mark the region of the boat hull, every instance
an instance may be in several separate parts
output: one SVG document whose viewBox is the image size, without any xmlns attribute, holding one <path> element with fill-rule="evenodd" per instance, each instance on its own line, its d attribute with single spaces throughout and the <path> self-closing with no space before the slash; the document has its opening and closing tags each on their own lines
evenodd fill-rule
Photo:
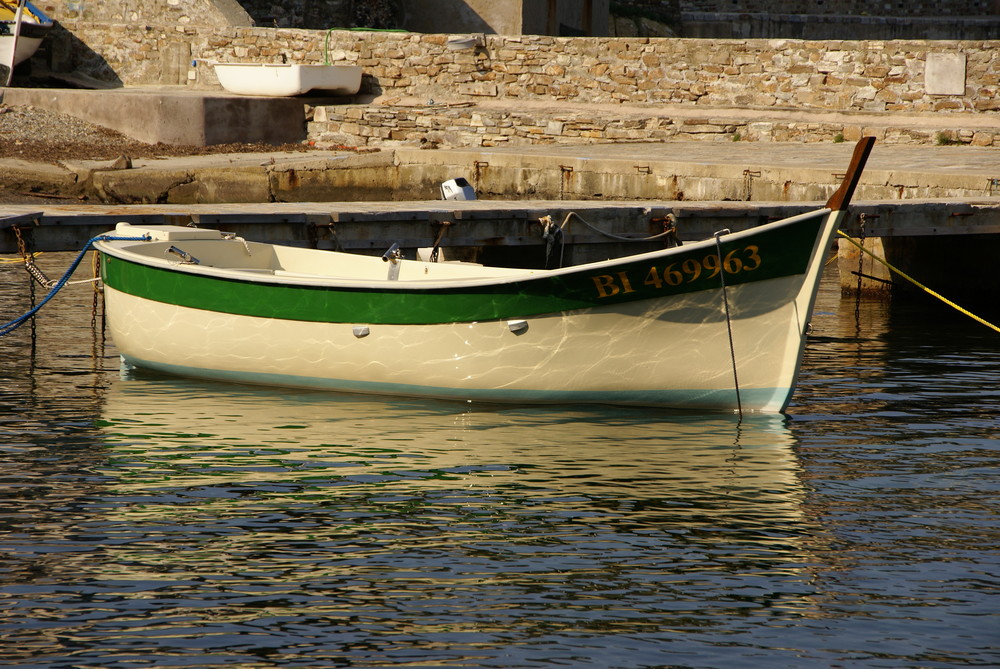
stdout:
<svg viewBox="0 0 1000 669">
<path fill-rule="evenodd" d="M 702 291 L 666 303 L 654 300 L 535 316 L 524 320 L 422 325 L 383 324 L 367 326 L 367 335 L 358 337 L 352 324 L 307 322 L 215 313 L 148 300 L 107 288 L 106 293 L 109 327 L 126 363 L 175 374 L 248 383 L 490 402 L 541 403 L 598 403 L 734 410 L 738 405 L 721 291 Z M 794 277 L 737 287 L 729 292 L 733 304 L 772 302 L 776 307 L 745 318 L 736 306 L 735 346 L 739 362 L 740 396 L 744 410 L 781 411 L 786 405 L 798 363 L 800 331 L 804 324 L 788 296 L 798 290 Z"/>
<path fill-rule="evenodd" d="M 14 19 L 16 15 L 15 11 L 9 7 L 0 9 L 0 65 L 7 65 L 12 62 L 14 67 L 32 57 L 37 50 L 45 36 L 49 33 L 53 26 L 53 22 L 32 4 L 28 2 L 22 15 L 20 26 L 16 26 Z M 15 28 L 18 33 L 17 40 L 14 36 Z"/>
<path fill-rule="evenodd" d="M 26 37 L 21 34 L 16 43 L 16 47 L 13 52 L 13 64 L 16 66 L 31 58 L 37 50 L 41 43 L 42 37 Z M 7 35 L 0 35 L 0 55 L 8 54 L 14 45 L 14 40 L 13 36 Z"/>
<path fill-rule="evenodd" d="M 149 265 L 100 242 L 109 329 L 125 363 L 175 374 L 247 383 L 488 402 L 625 404 L 698 409 L 779 412 L 786 408 L 796 381 L 808 323 L 825 254 L 838 223 L 837 213 L 823 212 L 800 216 L 762 231 L 728 235 L 725 244 L 711 242 L 558 271 L 495 270 L 497 278 L 463 283 L 404 281 L 338 283 L 279 277 L 265 268 L 220 271 L 193 265 L 165 265 L 162 248 L 151 245 Z M 231 254 L 243 254 L 242 243 L 193 239 L 183 243 L 194 255 L 212 254 L 212 244 L 230 243 Z M 409 261 L 406 270 L 432 274 L 447 268 Z M 343 264 L 351 259 L 346 254 L 328 254 Z M 298 249 L 299 254 L 326 254 Z"/>
<path fill-rule="evenodd" d="M 301 95 L 313 90 L 319 90 L 335 95 L 355 95 L 360 89 L 362 70 L 359 66 L 338 65 L 264 64 L 214 63 L 214 69 L 222 86 L 229 92 L 244 95 L 287 97 Z"/>
</svg>

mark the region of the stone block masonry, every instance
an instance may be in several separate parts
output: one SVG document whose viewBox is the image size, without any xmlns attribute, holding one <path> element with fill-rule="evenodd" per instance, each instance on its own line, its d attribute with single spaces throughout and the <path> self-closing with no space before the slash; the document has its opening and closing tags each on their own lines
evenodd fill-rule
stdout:
<svg viewBox="0 0 1000 669">
<path fill-rule="evenodd" d="M 876 136 L 881 143 L 904 144 L 967 144 L 979 146 L 1000 146 L 1000 128 L 955 129 L 955 124 L 946 122 L 928 127 L 912 127 L 901 120 L 885 119 L 879 126 L 851 120 L 818 122 L 777 117 L 756 119 L 727 117 L 724 110 L 694 117 L 675 107 L 644 110 L 634 107 L 618 112 L 594 110 L 581 106 L 575 109 L 516 111 L 478 106 L 435 104 L 415 107 L 399 105 L 341 105 L 316 107 L 308 124 L 308 136 L 320 147 L 360 147 L 417 146 L 424 148 L 461 147 L 482 147 L 609 142 L 650 142 L 674 140 L 746 141 L 853 142 L 866 135 Z"/>
<path fill-rule="evenodd" d="M 348 63 L 363 67 L 363 96 L 378 103 L 362 109 L 332 107 L 313 116 L 309 136 L 323 141 L 341 138 L 368 145 L 389 141 L 414 141 L 488 145 L 492 143 L 606 141 L 696 136 L 750 139 L 850 140 L 877 116 L 884 141 L 998 144 L 1000 99 L 1000 41 L 883 41 L 725 40 L 626 38 L 569 38 L 485 35 L 484 46 L 467 51 L 448 49 L 448 35 L 386 32 L 321 31 L 263 28 L 125 25 L 66 21 L 76 46 L 97 56 L 127 85 L 178 84 L 199 90 L 218 87 L 210 62 L 255 62 Z M 966 64 L 941 95 L 927 89 L 927 59 L 933 54 L 945 54 Z M 787 119 L 787 111 L 865 116 L 863 122 L 805 122 Z M 699 119 L 663 116 L 663 108 L 698 111 Z M 924 116 L 923 130 L 892 119 L 910 114 Z M 190 54 L 186 69 L 177 77 L 177 53 Z M 731 110 L 751 111 L 750 118 L 729 118 Z"/>
<path fill-rule="evenodd" d="M 728 0 L 724 4 L 714 0 L 682 0 L 681 6 L 684 11 L 752 13 L 798 13 L 814 15 L 828 14 L 890 16 L 928 16 L 932 17 L 955 16 L 976 16 L 992 14 L 995 10 L 995 4 L 990 0 L 909 0 L 905 3 L 872 2 L 872 0 L 827 0 L 820 2 L 806 4 L 787 0 Z"/>
</svg>

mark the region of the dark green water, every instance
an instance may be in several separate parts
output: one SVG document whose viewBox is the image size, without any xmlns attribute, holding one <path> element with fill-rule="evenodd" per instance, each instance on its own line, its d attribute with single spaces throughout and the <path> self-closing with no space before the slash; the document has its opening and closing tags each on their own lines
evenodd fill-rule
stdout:
<svg viewBox="0 0 1000 669">
<path fill-rule="evenodd" d="M 73 286 L 41 313 L 33 355 L 27 327 L 0 341 L 0 666 L 43 667 L 700 667 L 959 667 L 1000 665 L 1000 335 L 932 304 L 903 307 L 840 299 L 835 283 L 825 282 L 798 392 L 788 416 L 748 418 L 609 408 L 503 408 L 267 390 L 149 376 L 121 376 L 115 351 L 90 327 L 91 288 Z M 5 264 L 0 269 L 3 321 L 24 311 L 23 269 Z"/>
</svg>

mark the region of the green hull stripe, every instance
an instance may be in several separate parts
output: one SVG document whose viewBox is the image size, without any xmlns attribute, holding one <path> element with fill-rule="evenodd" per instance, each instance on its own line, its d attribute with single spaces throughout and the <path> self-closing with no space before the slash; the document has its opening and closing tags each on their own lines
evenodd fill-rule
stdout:
<svg viewBox="0 0 1000 669">
<path fill-rule="evenodd" d="M 179 269 L 153 267 L 102 254 L 102 277 L 107 286 L 127 294 L 167 304 L 231 314 L 299 321 L 376 324 L 425 324 L 484 321 L 524 317 L 720 288 L 720 264 L 714 246 L 698 250 L 680 247 L 663 256 L 636 260 L 598 270 L 587 268 L 557 276 L 544 276 L 480 287 L 420 288 L 401 282 L 396 287 L 362 289 L 259 282 L 199 275 Z M 722 242 L 722 269 L 728 286 L 805 273 L 824 215 L 818 214 L 736 241 Z"/>
</svg>

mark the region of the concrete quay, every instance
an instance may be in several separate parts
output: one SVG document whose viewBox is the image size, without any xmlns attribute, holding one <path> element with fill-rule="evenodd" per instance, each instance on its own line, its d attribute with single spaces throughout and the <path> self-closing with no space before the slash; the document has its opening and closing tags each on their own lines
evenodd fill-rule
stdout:
<svg viewBox="0 0 1000 669">
<path fill-rule="evenodd" d="M 0 182 L 9 193 L 38 193 L 110 204 L 178 204 L 427 200 L 439 198 L 439 183 L 451 178 L 466 177 L 483 199 L 743 201 L 823 202 L 836 188 L 854 147 L 848 143 L 771 143 L 672 141 L 655 143 L 610 143 L 427 150 L 404 146 L 368 153 L 317 150 L 301 153 L 227 154 L 132 160 L 132 168 L 118 168 L 113 161 L 67 161 L 57 165 L 0 159 Z M 958 199 L 966 201 L 1000 197 L 1000 150 L 985 147 L 876 144 L 855 198 L 863 200 Z"/>
</svg>

